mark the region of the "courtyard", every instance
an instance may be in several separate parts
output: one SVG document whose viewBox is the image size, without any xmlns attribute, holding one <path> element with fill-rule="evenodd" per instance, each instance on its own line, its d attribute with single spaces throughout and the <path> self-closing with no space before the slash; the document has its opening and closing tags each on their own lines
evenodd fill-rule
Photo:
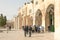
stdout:
<svg viewBox="0 0 60 40">
<path fill-rule="evenodd" d="M 32 33 L 32 36 L 30 38 L 27 34 L 27 37 L 24 37 L 24 32 L 21 28 L 21 30 L 14 30 L 8 32 L 8 34 L 6 30 L 2 32 L 0 32 L 0 40 L 54 40 L 54 33 L 52 32 L 38 33 Z"/>
</svg>

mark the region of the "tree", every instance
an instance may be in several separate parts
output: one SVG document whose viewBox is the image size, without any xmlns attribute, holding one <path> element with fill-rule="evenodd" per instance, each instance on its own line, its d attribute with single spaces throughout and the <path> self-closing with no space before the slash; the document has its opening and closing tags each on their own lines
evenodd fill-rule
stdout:
<svg viewBox="0 0 60 40">
<path fill-rule="evenodd" d="M 5 25 L 7 20 L 6 17 L 7 16 L 4 16 L 3 21 L 4 21 L 4 25 Z"/>
<path fill-rule="evenodd" d="M 3 24 L 3 14 L 1 14 L 0 19 L 0 26 L 4 25 Z"/>
<path fill-rule="evenodd" d="M 0 16 L 0 25 L 1 27 L 7 24 L 6 23 L 7 20 L 5 15 L 4 17 L 2 13 Z"/>
</svg>

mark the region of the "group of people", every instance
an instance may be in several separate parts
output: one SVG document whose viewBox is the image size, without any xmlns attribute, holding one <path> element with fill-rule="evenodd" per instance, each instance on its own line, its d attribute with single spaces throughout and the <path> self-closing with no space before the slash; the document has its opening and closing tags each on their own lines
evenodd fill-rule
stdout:
<svg viewBox="0 0 60 40">
<path fill-rule="evenodd" d="M 32 28 L 32 32 L 36 32 L 41 33 L 39 32 L 44 32 L 44 27 L 42 26 L 35 25 L 31 27 L 34 27 Z M 34 29 L 33 30 L 33 28 L 34 28 Z"/>
<path fill-rule="evenodd" d="M 41 31 L 44 32 L 44 27 L 43 26 L 39 26 L 33 25 L 35 26 L 23 26 L 24 33 L 25 37 L 26 37 L 28 33 L 29 37 L 31 37 L 31 33 L 37 32 L 40 33 Z"/>
<path fill-rule="evenodd" d="M 32 27 L 30 26 L 23 26 L 24 33 L 25 37 L 26 37 L 28 33 L 30 38 L 31 37 Z"/>
</svg>

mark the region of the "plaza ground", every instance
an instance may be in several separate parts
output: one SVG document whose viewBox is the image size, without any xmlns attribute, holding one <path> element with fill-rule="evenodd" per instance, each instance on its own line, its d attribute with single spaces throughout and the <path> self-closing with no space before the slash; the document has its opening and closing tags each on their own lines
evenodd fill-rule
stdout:
<svg viewBox="0 0 60 40">
<path fill-rule="evenodd" d="M 32 33 L 32 37 L 29 37 L 27 34 L 27 37 L 24 37 L 24 33 L 23 30 L 14 30 L 8 32 L 8 34 L 6 30 L 2 32 L 0 32 L 0 40 L 54 40 L 54 33 L 52 32 L 38 33 Z"/>
</svg>

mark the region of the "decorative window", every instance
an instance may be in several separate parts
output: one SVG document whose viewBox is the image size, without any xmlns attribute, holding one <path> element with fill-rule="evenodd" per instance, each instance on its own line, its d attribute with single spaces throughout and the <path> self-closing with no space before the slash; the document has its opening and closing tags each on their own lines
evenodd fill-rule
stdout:
<svg viewBox="0 0 60 40">
<path fill-rule="evenodd" d="M 29 13 L 31 13 L 31 9 L 30 8 Z"/>
<path fill-rule="evenodd" d="M 31 3 L 34 3 L 34 0 L 32 0 Z"/>
<path fill-rule="evenodd" d="M 38 3 L 38 1 L 36 1 L 36 6 Z"/>
<path fill-rule="evenodd" d="M 26 3 L 23 4 L 26 5 Z"/>
<path fill-rule="evenodd" d="M 37 13 L 36 16 L 38 16 L 42 15 L 40 9 L 38 9 L 36 13 Z"/>
<path fill-rule="evenodd" d="M 43 0 L 42 0 L 43 2 L 45 1 Z"/>
</svg>

